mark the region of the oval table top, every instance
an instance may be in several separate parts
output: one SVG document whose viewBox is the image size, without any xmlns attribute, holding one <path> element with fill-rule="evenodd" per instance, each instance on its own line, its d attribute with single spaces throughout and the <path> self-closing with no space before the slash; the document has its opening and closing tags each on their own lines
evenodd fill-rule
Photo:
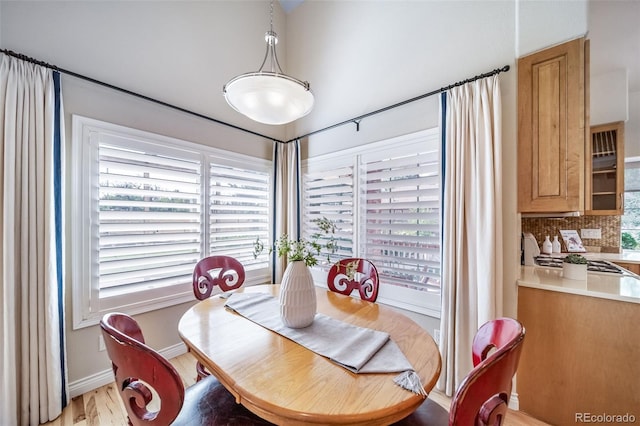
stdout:
<svg viewBox="0 0 640 426">
<path fill-rule="evenodd" d="M 367 425 L 388 424 L 406 417 L 423 402 L 423 397 L 406 390 L 395 384 L 393 378 L 399 373 L 379 374 L 355 374 L 300 345 L 247 319 L 224 307 L 226 300 L 217 295 L 196 304 L 183 315 L 178 326 L 179 334 L 193 355 L 235 395 L 237 401 L 258 415 L 274 423 L 284 425 L 335 424 Z M 400 348 L 416 370 L 427 393 L 434 387 L 440 373 L 441 360 L 438 348 L 431 336 L 413 320 L 389 307 L 336 293 L 317 287 L 318 312 L 351 324 L 387 332 Z M 263 292 L 278 297 L 279 284 L 241 287 L 237 292 Z"/>
</svg>

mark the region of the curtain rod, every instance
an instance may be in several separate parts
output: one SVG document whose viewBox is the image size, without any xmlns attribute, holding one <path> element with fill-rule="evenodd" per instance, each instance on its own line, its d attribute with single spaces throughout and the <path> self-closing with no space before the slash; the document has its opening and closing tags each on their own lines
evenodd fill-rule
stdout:
<svg viewBox="0 0 640 426">
<path fill-rule="evenodd" d="M 222 121 L 190 110 L 134 92 L 114 85 L 61 68 L 55 65 L 50 64 L 7 49 L 0 49 L 1 52 L 25 61 L 51 69 L 81 79 L 112 89 L 173 109 L 229 127 L 280 143 L 285 143 L 283 141 Z"/>
<path fill-rule="evenodd" d="M 500 73 L 509 71 L 510 67 L 508 64 L 504 66 L 493 70 L 489 72 L 478 75 L 468 79 L 457 82 L 445 87 L 397 103 L 341 122 L 329 126 L 286 141 L 287 143 L 328 130 L 347 124 L 353 123 L 356 124 L 356 131 L 359 131 L 360 121 L 364 118 L 387 111 L 394 108 L 444 92 L 456 87 L 484 78 L 492 76 Z"/>
<path fill-rule="evenodd" d="M 282 141 L 217 119 L 177 106 L 107 83 L 67 70 L 7 49 L 0 49 L 2 53 L 48 68 L 109 88 L 167 107 L 232 128 L 279 143 L 288 143 L 338 127 L 346 124 L 355 123 L 357 131 L 359 131 L 359 125 L 361 120 L 376 114 L 381 113 L 400 106 L 435 95 L 470 82 L 495 75 L 500 73 L 509 71 L 510 67 L 509 65 L 466 79 L 427 93 L 394 104 L 326 127 L 294 138 L 286 141 Z"/>
</svg>

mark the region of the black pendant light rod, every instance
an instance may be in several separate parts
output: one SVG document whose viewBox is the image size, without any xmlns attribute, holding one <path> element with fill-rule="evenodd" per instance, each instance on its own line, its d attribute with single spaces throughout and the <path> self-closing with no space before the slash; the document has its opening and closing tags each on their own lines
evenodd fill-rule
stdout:
<svg viewBox="0 0 640 426">
<path fill-rule="evenodd" d="M 394 108 L 444 92 L 456 87 L 484 78 L 492 76 L 500 73 L 509 71 L 510 67 L 509 65 L 505 65 L 504 67 L 498 68 L 486 73 L 481 74 L 465 80 L 457 82 L 445 87 L 430 92 L 377 110 L 349 119 L 315 131 L 306 134 L 287 141 L 285 142 L 287 143 L 322 132 L 344 125 L 353 123 L 356 124 L 356 131 L 359 131 L 360 125 L 360 121 L 364 118 L 387 111 Z"/>
<path fill-rule="evenodd" d="M 267 139 L 280 143 L 284 143 L 282 141 L 226 122 L 202 114 L 149 97 L 135 92 L 76 73 L 42 61 L 37 60 L 28 56 L 5 49 L 0 49 L 1 52 L 13 57 L 63 73 L 81 79 L 118 91 L 173 109 L 229 127 Z"/>
</svg>

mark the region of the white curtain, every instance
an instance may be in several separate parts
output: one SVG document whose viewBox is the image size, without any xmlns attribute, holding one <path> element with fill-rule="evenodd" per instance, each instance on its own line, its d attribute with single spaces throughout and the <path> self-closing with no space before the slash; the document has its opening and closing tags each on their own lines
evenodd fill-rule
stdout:
<svg viewBox="0 0 640 426">
<path fill-rule="evenodd" d="M 0 349 L 1 390 L 0 395 L 0 425 L 35 425 L 57 418 L 66 402 L 67 391 L 63 334 L 64 324 L 62 273 L 61 174 L 61 125 L 60 74 L 46 68 L 2 54 L 0 58 L 0 118 L 3 130 L 0 139 L 0 235 L 2 242 L 0 249 L 0 328 L 2 335 L 2 345 Z"/>
<path fill-rule="evenodd" d="M 472 368 L 471 346 L 474 335 L 482 324 L 501 315 L 503 278 L 502 269 L 502 225 L 501 118 L 501 98 L 498 75 L 495 75 L 456 87 L 442 96 L 442 113 L 445 118 L 443 133 L 444 140 L 443 205 L 443 247 L 441 340 L 440 344 L 443 366 L 438 388 L 450 396 Z"/>
<path fill-rule="evenodd" d="M 276 240 L 281 234 L 286 234 L 295 239 L 299 239 L 301 235 L 300 227 L 301 223 L 301 164 L 299 144 L 299 140 L 284 144 L 275 142 L 273 159 L 274 167 L 274 224 L 272 242 Z M 272 277 L 272 283 L 280 283 L 286 266 L 284 260 L 278 257 L 275 252 L 271 255 L 274 267 Z"/>
</svg>

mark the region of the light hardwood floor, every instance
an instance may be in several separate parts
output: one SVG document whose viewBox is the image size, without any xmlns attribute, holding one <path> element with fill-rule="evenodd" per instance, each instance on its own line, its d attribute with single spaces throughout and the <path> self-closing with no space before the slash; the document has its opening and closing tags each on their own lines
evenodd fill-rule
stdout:
<svg viewBox="0 0 640 426">
<path fill-rule="evenodd" d="M 55 420 L 44 424 L 44 426 L 105 426 L 109 425 L 122 426 L 127 424 L 126 413 L 114 384 L 112 383 L 77 397 L 64 409 L 62 415 Z M 191 354 L 187 353 L 170 360 L 182 377 L 185 386 L 191 386 L 195 381 L 195 360 Z M 521 412 L 511 410 L 505 420 L 505 426 L 549 426 L 545 423 L 538 421 Z M 450 398 L 435 391 L 429 395 L 433 400 L 445 407 L 450 406 Z"/>
</svg>

